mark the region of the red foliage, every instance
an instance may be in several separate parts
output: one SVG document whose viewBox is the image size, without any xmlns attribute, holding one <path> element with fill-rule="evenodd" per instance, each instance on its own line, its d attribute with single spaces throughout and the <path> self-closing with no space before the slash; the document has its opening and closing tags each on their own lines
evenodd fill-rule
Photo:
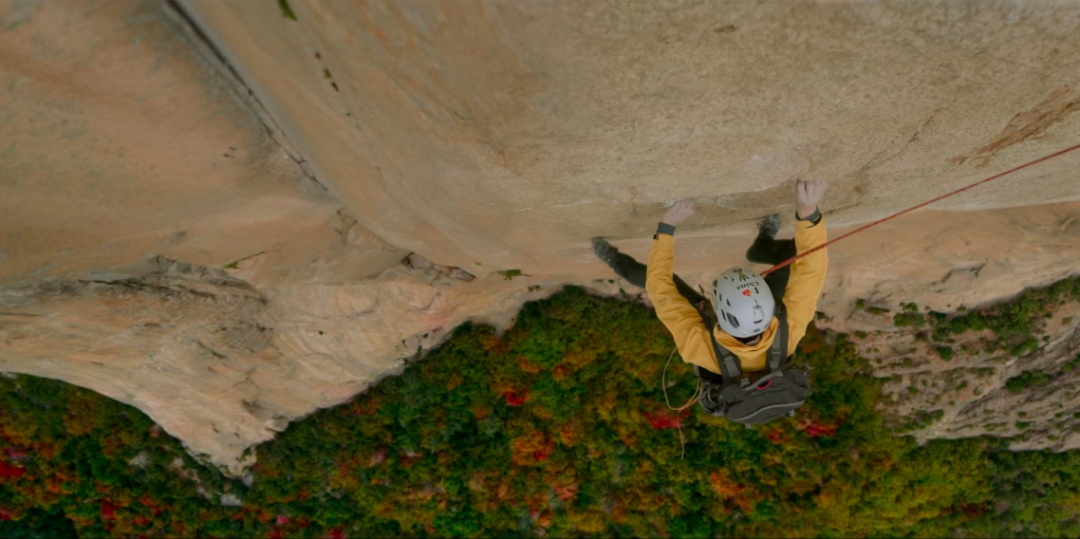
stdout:
<svg viewBox="0 0 1080 539">
<path fill-rule="evenodd" d="M 271 531 L 267 537 L 269 539 L 283 539 L 283 532 L 279 529 L 275 529 Z"/>
<path fill-rule="evenodd" d="M 12 514 L 6 510 L 0 509 L 0 521 L 7 521 L 11 520 Z"/>
<path fill-rule="evenodd" d="M 653 429 L 657 430 L 678 428 L 680 425 L 680 417 L 678 414 L 672 415 L 666 412 L 662 412 L 655 414 L 645 414 Z"/>
<path fill-rule="evenodd" d="M 787 440 L 787 437 L 783 430 L 777 429 L 773 429 L 765 433 L 766 438 L 770 440 L 773 444 L 780 444 Z"/>
<path fill-rule="evenodd" d="M 825 423 L 820 423 L 810 419 L 805 419 L 802 423 L 802 430 L 812 437 L 825 436 L 831 436 L 836 434 L 837 425 L 825 425 Z"/>
<path fill-rule="evenodd" d="M 289 520 L 290 519 L 286 516 L 282 515 L 278 515 L 276 519 L 276 523 L 278 526 L 282 526 L 288 524 Z"/>
<path fill-rule="evenodd" d="M 141 526 L 145 526 L 149 524 L 149 520 L 147 518 L 143 517 L 137 517 L 132 520 L 132 522 L 136 525 Z"/>
<path fill-rule="evenodd" d="M 527 401 L 529 394 L 528 389 L 523 389 L 520 393 L 516 391 L 508 391 L 503 394 L 503 396 L 509 406 L 514 407 L 521 406 Z"/>
<path fill-rule="evenodd" d="M 803 429 L 810 437 L 826 436 L 830 437 L 834 435 L 836 430 L 835 426 L 822 425 L 816 424 L 810 424 Z"/>
<path fill-rule="evenodd" d="M 548 448 L 544 448 L 533 453 L 533 458 L 538 462 L 542 462 L 546 461 L 549 457 L 551 452 Z"/>
<path fill-rule="evenodd" d="M 151 511 L 154 516 L 158 516 L 164 511 L 160 507 L 155 504 L 153 499 L 148 496 L 144 496 L 139 498 L 140 503 L 145 507 L 151 510 Z"/>
<path fill-rule="evenodd" d="M 344 539 L 345 537 L 342 527 L 338 527 L 331 530 L 328 536 L 331 539 Z"/>
<path fill-rule="evenodd" d="M 110 519 L 115 518 L 115 510 L 119 507 L 106 500 L 101 501 L 101 506 L 100 513 L 102 518 Z"/>
<path fill-rule="evenodd" d="M 842 420 L 839 424 L 834 424 L 818 423 L 816 418 L 810 417 L 812 418 L 805 418 L 802 423 L 801 428 L 805 432 L 811 437 L 826 436 L 830 437 L 834 435 L 839 426 L 843 424 Z"/>
<path fill-rule="evenodd" d="M 25 473 L 25 468 L 11 465 L 4 461 L 0 461 L 0 478 L 17 478 L 23 476 Z"/>
</svg>

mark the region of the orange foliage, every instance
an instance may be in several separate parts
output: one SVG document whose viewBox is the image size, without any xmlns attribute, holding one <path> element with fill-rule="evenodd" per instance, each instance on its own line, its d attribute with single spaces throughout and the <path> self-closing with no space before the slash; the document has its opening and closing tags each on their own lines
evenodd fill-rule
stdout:
<svg viewBox="0 0 1080 539">
<path fill-rule="evenodd" d="M 481 346 L 485 352 L 495 355 L 505 355 L 507 351 L 507 344 L 496 335 L 486 335 L 479 338 Z"/>
<path fill-rule="evenodd" d="M 553 378 L 557 381 L 561 380 L 571 373 L 570 369 L 566 365 L 560 364 L 555 367 L 552 372 Z"/>
<path fill-rule="evenodd" d="M 546 460 L 554 450 L 555 442 L 546 433 L 540 432 L 533 432 L 533 433 L 516 438 L 511 443 L 511 451 L 514 464 L 521 466 L 530 466 Z"/>
<path fill-rule="evenodd" d="M 726 473 L 716 472 L 710 473 L 710 484 L 714 491 L 724 500 L 730 500 L 745 491 L 745 487 L 737 483 L 729 478 Z"/>
<path fill-rule="evenodd" d="M 580 428 L 581 430 L 580 424 L 576 421 L 564 425 L 559 431 L 559 441 L 564 445 L 568 447 L 573 447 L 576 441 L 581 435 Z"/>
<path fill-rule="evenodd" d="M 546 511 L 541 514 L 537 520 L 537 525 L 543 528 L 548 528 L 551 524 L 551 511 Z"/>
<path fill-rule="evenodd" d="M 565 486 L 556 486 L 552 488 L 559 500 L 566 501 L 572 499 L 576 494 L 579 489 L 579 485 L 576 482 Z"/>
<path fill-rule="evenodd" d="M 491 408 L 484 406 L 477 406 L 472 409 L 474 417 L 479 421 L 482 420 L 489 414 L 493 411 Z"/>
<path fill-rule="evenodd" d="M 63 478 L 54 476 L 47 479 L 45 487 L 47 492 L 54 494 L 60 494 L 64 490 L 63 487 L 65 482 Z"/>
<path fill-rule="evenodd" d="M 461 385 L 465 381 L 460 375 L 456 374 L 451 375 L 447 383 L 447 390 L 451 391 L 455 389 Z"/>
<path fill-rule="evenodd" d="M 611 517 L 613 522 L 621 524 L 626 523 L 629 515 L 627 510 L 624 504 L 616 503 L 614 508 L 611 513 Z"/>
</svg>

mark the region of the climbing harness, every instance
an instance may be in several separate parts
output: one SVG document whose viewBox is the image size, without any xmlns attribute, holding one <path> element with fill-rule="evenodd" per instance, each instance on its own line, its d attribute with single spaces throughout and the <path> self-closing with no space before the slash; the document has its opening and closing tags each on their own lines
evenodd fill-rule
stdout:
<svg viewBox="0 0 1080 539">
<path fill-rule="evenodd" d="M 1006 171 L 1000 173 L 960 189 L 879 220 L 829 241 L 806 252 L 802 253 L 758 274 L 764 276 L 783 268 L 804 257 L 824 248 L 828 245 L 836 242 L 881 223 L 967 190 L 1017 171 L 1067 153 L 1080 148 L 1080 144 L 1056 152 Z"/>
</svg>

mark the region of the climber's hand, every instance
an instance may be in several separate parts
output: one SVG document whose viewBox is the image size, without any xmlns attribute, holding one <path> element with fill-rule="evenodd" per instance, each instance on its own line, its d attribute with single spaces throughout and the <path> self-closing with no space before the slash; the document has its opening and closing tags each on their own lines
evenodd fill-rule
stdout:
<svg viewBox="0 0 1080 539">
<path fill-rule="evenodd" d="M 798 218 L 805 219 L 813 214 L 827 187 L 827 183 L 823 180 L 797 180 L 794 183 L 794 187 Z"/>
<path fill-rule="evenodd" d="M 667 211 L 661 222 L 675 226 L 679 226 L 693 215 L 695 211 L 695 202 L 691 198 L 686 198 L 678 201 Z"/>
</svg>

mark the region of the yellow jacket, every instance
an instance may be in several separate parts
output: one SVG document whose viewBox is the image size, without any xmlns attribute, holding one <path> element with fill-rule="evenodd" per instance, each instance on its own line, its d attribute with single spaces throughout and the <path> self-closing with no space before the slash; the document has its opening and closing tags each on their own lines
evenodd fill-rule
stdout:
<svg viewBox="0 0 1080 539">
<path fill-rule="evenodd" d="M 721 374 L 705 324 L 696 308 L 677 291 L 672 277 L 674 261 L 674 240 L 671 234 L 658 233 L 652 244 L 647 265 L 647 290 L 659 318 L 672 334 L 684 362 L 692 363 L 717 374 Z M 828 262 L 827 247 L 791 264 L 791 273 L 783 299 L 786 309 L 789 329 L 788 356 L 794 352 L 816 310 L 817 300 L 824 286 Z M 754 345 L 745 345 L 716 326 L 712 329 L 717 342 L 739 358 L 743 372 L 763 371 L 766 367 L 766 353 L 775 338 L 779 321 L 774 317 L 758 343 Z M 803 253 L 826 242 L 826 226 L 823 218 L 815 225 L 808 221 L 797 221 L 795 239 L 797 251 Z"/>
</svg>

